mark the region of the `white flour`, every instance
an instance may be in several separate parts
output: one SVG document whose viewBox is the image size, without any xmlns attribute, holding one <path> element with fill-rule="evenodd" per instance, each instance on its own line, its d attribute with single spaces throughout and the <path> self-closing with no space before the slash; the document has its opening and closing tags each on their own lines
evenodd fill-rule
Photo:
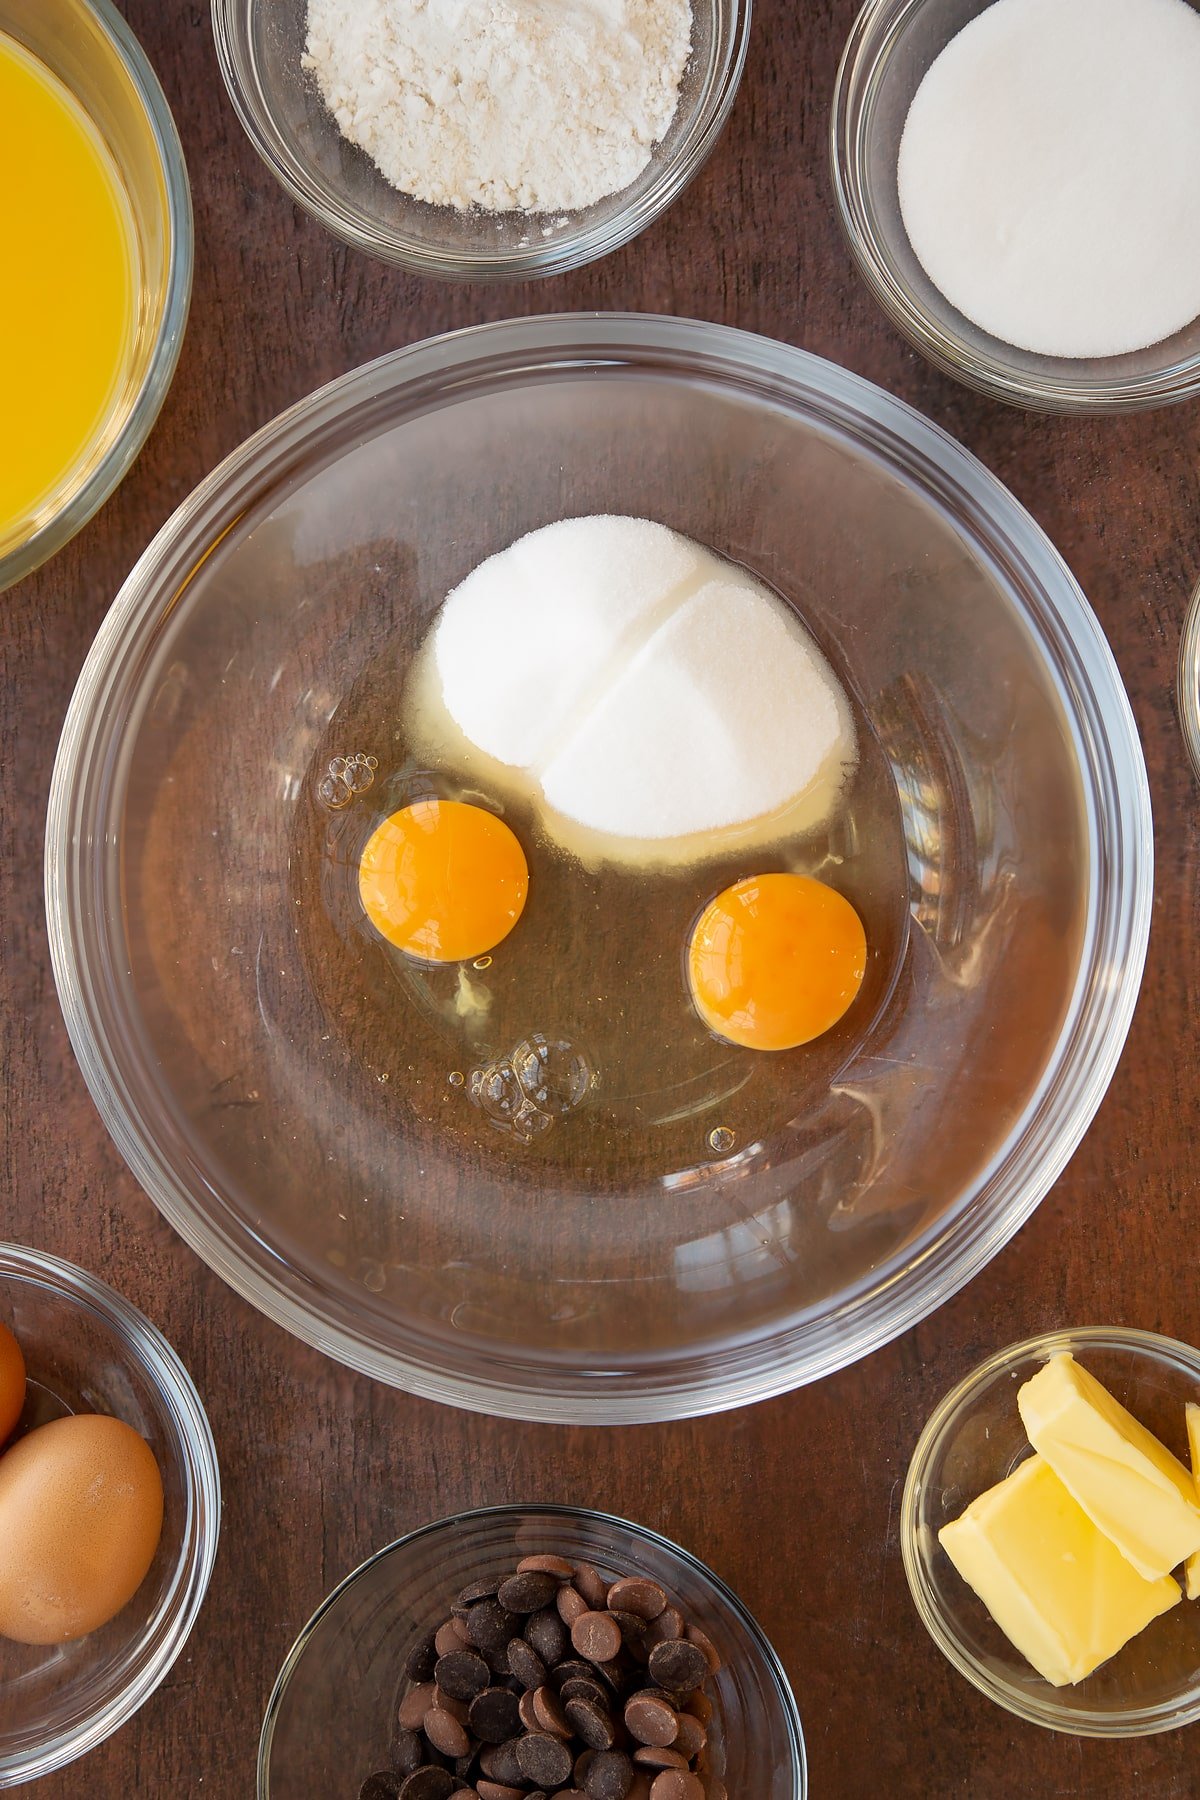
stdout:
<svg viewBox="0 0 1200 1800">
<path fill-rule="evenodd" d="M 366 151 L 392 186 L 425 202 L 499 212 L 579 210 L 630 185 L 644 169 L 674 115 L 691 41 L 691 0 L 309 0 L 307 53 L 304 59 L 344 137 Z"/>
</svg>

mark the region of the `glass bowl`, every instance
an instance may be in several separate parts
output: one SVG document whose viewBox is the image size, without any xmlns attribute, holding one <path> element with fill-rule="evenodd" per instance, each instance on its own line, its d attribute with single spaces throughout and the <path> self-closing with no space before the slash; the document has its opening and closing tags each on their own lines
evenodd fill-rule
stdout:
<svg viewBox="0 0 1200 1800">
<path fill-rule="evenodd" d="M 1136 1737 L 1200 1721 L 1200 1608 L 1186 1599 L 1135 1637 L 1112 1659 L 1074 1687 L 1054 1688 L 1016 1651 L 949 1560 L 936 1533 L 982 1492 L 1004 1479 L 1031 1451 L 1017 1408 L 1017 1389 L 1055 1354 L 1068 1351 L 1189 1467 L 1184 1403 L 1200 1400 L 1200 1352 L 1173 1340 L 1134 1328 L 1088 1328 L 1050 1333 L 1004 1349 L 978 1367 L 944 1399 L 926 1425 L 910 1464 L 902 1504 L 900 1535 L 905 1570 L 917 1610 L 935 1642 L 958 1671 L 990 1699 L 1026 1721 L 1083 1737 Z"/>
<path fill-rule="evenodd" d="M 286 1658 L 268 1704 L 259 1747 L 258 1800 L 285 1800 L 299 1793 L 357 1792 L 356 1783 L 387 1766 L 403 1659 L 413 1642 L 445 1622 L 451 1600 L 470 1580 L 510 1572 L 526 1554 L 556 1553 L 592 1563 L 608 1578 L 637 1573 L 664 1586 L 687 1617 L 709 1636 L 722 1658 L 722 1671 L 705 1686 L 715 1710 L 710 1735 L 712 1770 L 733 1800 L 802 1800 L 808 1789 L 802 1725 L 786 1675 L 767 1639 L 735 1595 L 696 1558 L 650 1529 L 601 1513 L 561 1507 L 506 1506 L 462 1513 L 422 1528 L 380 1551 L 339 1584 L 313 1615 Z"/>
<path fill-rule="evenodd" d="M 439 1400 L 522 1417 L 615 1423 L 707 1412 L 780 1392 L 852 1362 L 919 1320 L 981 1268 L 1030 1214 L 1078 1144 L 1114 1069 L 1136 996 L 1149 926 L 1152 844 L 1145 771 L 1129 706 L 1099 625 L 1061 559 L 1010 495 L 954 442 L 890 396 L 816 357 L 726 328 L 655 317 L 579 315 L 479 327 L 397 352 L 332 384 L 274 422 L 225 462 L 175 515 L 137 564 L 100 630 L 70 706 L 52 782 L 47 845 L 47 911 L 59 991 L 76 1052 L 105 1123 L 155 1203 L 212 1267 L 276 1321 L 356 1368 Z M 597 512 L 649 514 L 747 566 L 798 606 L 857 701 L 864 756 L 880 779 L 877 845 L 888 852 L 873 1000 L 822 1047 L 775 1063 L 702 1037 L 682 983 L 682 945 L 706 876 L 670 904 L 654 956 L 640 948 L 651 888 L 631 885 L 579 935 L 587 970 L 553 943 L 555 908 L 522 922 L 523 1030 L 576 1030 L 584 973 L 606 1008 L 586 1016 L 610 1034 L 654 983 L 668 1058 L 696 1057 L 696 1082 L 680 1088 L 673 1061 L 652 1082 L 622 1086 L 637 1044 L 618 1043 L 591 1108 L 520 1150 L 471 1107 L 456 996 L 375 958 L 357 923 L 334 932 L 324 900 L 326 834 L 373 822 L 397 757 L 388 722 L 360 725 L 363 696 L 391 705 L 444 594 L 480 560 L 548 519 Z M 338 816 L 324 811 L 325 771 L 335 754 L 377 754 L 379 784 Z M 541 857 L 532 878 L 575 905 L 571 865 Z M 421 1062 L 388 1035 L 413 1032 Z"/>
<path fill-rule="evenodd" d="M 1046 412 L 1113 412 L 1146 408 L 1186 399 L 1200 390 L 1200 318 L 1160 344 L 1127 355 L 1090 359 L 1053 358 L 1018 349 L 984 331 L 960 314 L 932 283 L 911 249 L 899 208 L 896 159 L 911 100 L 930 66 L 950 40 L 992 0 L 867 0 L 853 27 L 838 71 L 831 122 L 832 172 L 840 217 L 849 244 L 870 291 L 897 328 L 930 361 L 969 387 L 1011 404 Z"/>
<path fill-rule="evenodd" d="M 162 1474 L 165 1503 L 163 1532 L 152 1567 L 132 1600 L 106 1625 L 74 1643 L 27 1647 L 0 1639 L 0 1789 L 43 1776 L 95 1748 L 129 1719 L 163 1680 L 187 1640 L 208 1587 L 218 1543 L 221 1488 L 215 1446 L 201 1400 L 177 1355 L 144 1316 L 94 1277 L 45 1253 L 11 1244 L 0 1244 L 0 1318 L 14 1331 L 25 1357 L 30 1389 L 21 1427 L 28 1429 L 73 1412 L 101 1412 L 124 1420 L 148 1441 Z"/>
<path fill-rule="evenodd" d="M 1200 587 L 1196 588 L 1187 613 L 1181 638 L 1177 677 L 1177 702 L 1182 733 L 1193 771 L 1200 780 Z"/>
<path fill-rule="evenodd" d="M 190 298 L 193 248 L 190 194 L 182 150 L 165 97 L 137 40 L 111 0 L 0 0 L 0 30 L 30 49 L 75 96 L 104 139 L 122 177 L 134 225 L 140 278 L 133 346 L 123 384 L 97 437 L 44 501 L 35 519 L 16 536 L 0 539 L 0 592 L 50 558 L 94 515 L 125 476 L 149 434 L 168 390 L 182 345 Z"/>
<path fill-rule="evenodd" d="M 630 187 L 580 212 L 543 214 L 463 212 L 418 201 L 393 189 L 365 153 L 342 138 L 301 58 L 306 40 L 307 0 L 212 0 L 213 28 L 221 69 L 234 106 L 255 148 L 287 192 L 337 237 L 375 256 L 440 278 L 528 278 L 562 273 L 611 252 L 639 234 L 670 205 L 702 167 L 725 125 L 742 73 L 750 26 L 751 0 L 693 0 L 693 45 L 672 123 L 644 171 Z"/>
</svg>

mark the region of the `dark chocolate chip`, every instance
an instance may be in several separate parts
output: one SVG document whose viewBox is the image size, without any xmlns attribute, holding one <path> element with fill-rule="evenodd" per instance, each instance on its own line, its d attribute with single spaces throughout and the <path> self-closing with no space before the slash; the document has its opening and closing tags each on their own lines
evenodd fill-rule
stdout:
<svg viewBox="0 0 1200 1800">
<path fill-rule="evenodd" d="M 636 1742 L 642 1745 L 664 1747 L 673 1744 L 678 1734 L 678 1717 L 672 1704 L 663 1696 L 650 1692 L 640 1692 L 627 1701 L 624 1711 L 624 1720 L 627 1729 Z"/>
<path fill-rule="evenodd" d="M 647 1662 L 651 1645 L 648 1638 L 648 1628 L 644 1619 L 637 1615 L 621 1609 L 609 1608 L 609 1616 L 615 1619 L 619 1626 L 624 1647 L 636 1660 L 643 1663 Z"/>
<path fill-rule="evenodd" d="M 678 1731 L 673 1746 L 688 1758 L 697 1756 L 707 1745 L 707 1734 L 704 1724 L 691 1714 L 686 1712 L 678 1715 Z"/>
<path fill-rule="evenodd" d="M 418 1730 L 422 1722 L 425 1714 L 433 1703 L 436 1690 L 433 1681 L 412 1686 L 400 1701 L 397 1714 L 399 1727 Z"/>
<path fill-rule="evenodd" d="M 426 1764 L 405 1778 L 399 1790 L 399 1800 L 448 1800 L 458 1786 L 457 1779 L 447 1770 L 432 1764 Z"/>
<path fill-rule="evenodd" d="M 496 1595 L 498 1584 L 495 1580 L 481 1579 L 467 1585 L 458 1593 L 454 1605 L 468 1608 L 483 1599 L 492 1598 Z"/>
<path fill-rule="evenodd" d="M 533 1690 L 543 1685 L 547 1674 L 546 1665 L 533 1647 L 522 1638 L 513 1638 L 507 1646 L 507 1658 L 509 1671 L 520 1683 L 523 1689 Z"/>
<path fill-rule="evenodd" d="M 401 1776 L 393 1771 L 379 1771 L 368 1776 L 359 1789 L 359 1800 L 395 1800 L 400 1792 Z"/>
<path fill-rule="evenodd" d="M 699 1648 L 705 1657 L 710 1673 L 715 1674 L 719 1672 L 722 1666 L 720 1656 L 711 1640 L 698 1626 L 688 1624 L 685 1633 L 687 1640 Z"/>
<path fill-rule="evenodd" d="M 489 1779 L 505 1783 L 523 1785 L 523 1777 L 517 1754 L 519 1739 L 513 1738 L 500 1744 L 489 1746 L 482 1751 L 480 1757 L 481 1772 Z"/>
<path fill-rule="evenodd" d="M 576 1676 L 564 1682 L 559 1692 L 563 1701 L 575 1698 L 585 1698 L 602 1707 L 607 1708 L 610 1696 L 608 1691 L 599 1680 L 589 1675 L 585 1677 Z"/>
<path fill-rule="evenodd" d="M 633 1752 L 633 1760 L 638 1767 L 657 1771 L 665 1769 L 686 1769 L 689 1761 L 682 1753 L 673 1747 L 640 1746 Z"/>
<path fill-rule="evenodd" d="M 519 1630 L 519 1620 L 495 1599 L 483 1599 L 470 1607 L 466 1621 L 469 1641 L 476 1648 L 486 1653 L 498 1654 L 505 1651 L 509 1641 Z"/>
<path fill-rule="evenodd" d="M 563 1557 L 551 1554 L 538 1554 L 525 1557 L 517 1564 L 517 1573 L 524 1573 L 531 1570 L 553 1574 L 559 1581 L 570 1580 L 574 1573 L 574 1564 Z"/>
<path fill-rule="evenodd" d="M 584 1699 L 574 1699 L 566 1702 L 563 1708 L 567 1720 L 579 1738 L 590 1748 L 603 1751 L 612 1748 L 615 1740 L 615 1729 L 610 1715 L 592 1702 Z"/>
<path fill-rule="evenodd" d="M 597 1679 L 595 1666 L 579 1658 L 570 1658 L 561 1662 L 554 1668 L 552 1678 L 556 1687 L 560 1690 L 569 1680 L 580 1678 L 594 1681 Z"/>
<path fill-rule="evenodd" d="M 525 1789 L 481 1778 L 476 1785 L 477 1792 L 481 1800 L 525 1800 Z"/>
<path fill-rule="evenodd" d="M 701 1649 L 697 1645 L 686 1640 L 671 1640 L 655 1646 L 650 1653 L 649 1669 L 654 1682 L 673 1693 L 686 1693 L 700 1686 L 709 1674 L 709 1664 Z"/>
<path fill-rule="evenodd" d="M 429 1633 L 419 1639 L 410 1649 L 402 1665 L 402 1673 L 410 1682 L 423 1683 L 431 1681 L 437 1656 L 434 1633 Z"/>
<path fill-rule="evenodd" d="M 565 1738 L 570 1736 L 570 1726 L 558 1697 L 550 1687 L 544 1686 L 535 1691 L 533 1698 L 533 1712 L 539 1727 L 543 1730 Z"/>
<path fill-rule="evenodd" d="M 570 1628 L 577 1619 L 589 1610 L 588 1603 L 576 1587 L 571 1584 L 564 1584 L 559 1588 L 556 1598 L 556 1608 L 563 1622 Z"/>
<path fill-rule="evenodd" d="M 658 1617 L 668 1605 L 666 1593 L 658 1584 L 648 1579 L 639 1577 L 626 1577 L 615 1582 L 608 1591 L 607 1604 L 610 1610 L 629 1612 L 648 1622 Z"/>
<path fill-rule="evenodd" d="M 650 1790 L 651 1800 L 705 1800 L 705 1786 L 696 1775 L 686 1770 L 668 1769 L 656 1776 Z"/>
<path fill-rule="evenodd" d="M 424 1762 L 424 1747 L 418 1730 L 398 1724 L 392 1738 L 390 1754 L 393 1768 L 401 1777 L 411 1773 Z"/>
<path fill-rule="evenodd" d="M 519 1740 L 516 1753 L 522 1774 L 527 1780 L 536 1782 L 544 1786 L 560 1787 L 572 1776 L 573 1760 L 571 1752 L 561 1739 L 548 1733 L 532 1733 Z"/>
<path fill-rule="evenodd" d="M 585 1775 L 584 1791 L 590 1800 L 625 1800 L 634 1779 L 634 1767 L 629 1757 L 623 1752 L 615 1750 L 597 1752 Z"/>
<path fill-rule="evenodd" d="M 548 1668 L 552 1668 L 566 1657 L 570 1645 L 567 1629 L 556 1608 L 548 1608 L 529 1617 L 524 1627 L 524 1637 Z"/>
<path fill-rule="evenodd" d="M 576 1565 L 573 1583 L 592 1609 L 602 1609 L 606 1604 L 609 1585 L 591 1563 L 581 1562 Z"/>
<path fill-rule="evenodd" d="M 521 1727 L 518 1702 L 515 1696 L 505 1688 L 490 1687 L 475 1696 L 470 1705 L 468 1719 L 470 1728 L 477 1738 L 487 1744 L 498 1745 L 514 1737 Z"/>
<path fill-rule="evenodd" d="M 588 1611 L 579 1616 L 571 1626 L 571 1642 L 578 1654 L 594 1664 L 611 1662 L 621 1649 L 622 1635 L 620 1625 L 608 1611 Z M 695 1686 L 695 1682 L 689 1682 L 687 1686 Z"/>
<path fill-rule="evenodd" d="M 437 1687 L 445 1694 L 461 1701 L 468 1702 L 490 1685 L 490 1673 L 486 1661 L 473 1651 L 461 1648 L 448 1653 L 437 1661 L 434 1672 Z"/>
<path fill-rule="evenodd" d="M 685 1623 L 682 1613 L 675 1607 L 668 1604 L 664 1609 L 647 1627 L 647 1638 L 651 1646 L 661 1642 L 682 1638 L 685 1634 Z"/>
<path fill-rule="evenodd" d="M 445 1755 L 455 1758 L 469 1754 L 472 1740 L 465 1726 L 450 1712 L 435 1706 L 426 1714 L 422 1728 L 428 1741 L 433 1748 Z"/>
<path fill-rule="evenodd" d="M 545 1608 L 556 1600 L 560 1584 L 554 1576 L 541 1570 L 514 1574 L 500 1585 L 497 1596 L 500 1603 L 515 1614 L 530 1615 Z"/>
</svg>

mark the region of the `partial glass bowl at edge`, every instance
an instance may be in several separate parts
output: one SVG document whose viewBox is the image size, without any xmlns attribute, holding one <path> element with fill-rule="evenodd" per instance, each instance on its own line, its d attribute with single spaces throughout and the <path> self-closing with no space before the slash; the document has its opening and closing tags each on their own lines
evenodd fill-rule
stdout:
<svg viewBox="0 0 1200 1800">
<path fill-rule="evenodd" d="M 1200 585 L 1191 598 L 1182 633 L 1177 673 L 1177 703 L 1182 733 L 1195 779 L 1200 780 Z"/>
<path fill-rule="evenodd" d="M 645 229 L 680 195 L 707 159 L 724 127 L 741 78 L 750 30 L 751 0 L 693 0 L 693 45 L 674 118 L 646 168 L 630 187 L 580 212 L 536 214 L 459 211 L 418 201 L 392 187 L 362 150 L 343 139 L 311 76 L 303 67 L 308 0 L 212 0 L 213 28 L 219 62 L 232 102 L 255 149 L 286 191 L 331 232 L 362 251 L 428 275 L 461 279 L 522 279 L 563 273 L 615 250 Z"/>
<path fill-rule="evenodd" d="M 291 1800 L 298 1792 L 357 1791 L 357 1783 L 388 1764 L 402 1660 L 413 1642 L 445 1621 L 451 1600 L 470 1580 L 507 1574 L 525 1554 L 552 1553 L 591 1562 L 607 1576 L 637 1574 L 659 1583 L 720 1651 L 723 1667 L 711 1686 L 719 1727 L 712 1730 L 715 1770 L 732 1800 L 803 1800 L 807 1792 L 805 1749 L 800 1717 L 783 1668 L 762 1631 L 736 1596 L 696 1558 L 650 1529 L 605 1514 L 555 1506 L 505 1506 L 462 1513 L 424 1527 L 381 1550 L 340 1583 L 313 1615 L 286 1658 L 268 1705 L 259 1748 L 258 1800 Z"/>
<path fill-rule="evenodd" d="M 48 67 L 78 100 L 103 138 L 121 174 L 135 230 L 139 278 L 138 321 L 123 391 L 115 397 L 97 444 L 48 499 L 31 532 L 0 556 L 0 593 L 57 552 L 104 504 L 131 467 L 159 414 L 181 351 L 190 300 L 193 251 L 192 211 L 187 173 L 174 121 L 156 76 L 126 21 L 108 0 L 0 0 L 0 33 L 10 33 Z"/>
<path fill-rule="evenodd" d="M 0 1788 L 20 1785 L 45 1775 L 93 1749 L 126 1722 L 164 1680 L 189 1636 L 207 1590 L 216 1555 L 220 1521 L 220 1480 L 215 1446 L 201 1400 L 177 1355 L 142 1313 L 89 1274 L 42 1251 L 0 1243 L 0 1317 L 15 1333 L 25 1355 L 30 1384 L 27 1427 L 70 1412 L 101 1412 L 120 1418 L 146 1438 L 158 1463 L 164 1486 L 164 1529 L 151 1569 L 137 1593 L 112 1621 L 72 1644 L 28 1647 L 0 1640 Z"/>
<path fill-rule="evenodd" d="M 897 187 L 898 150 L 909 107 L 926 71 L 952 38 L 991 2 L 987 0 L 867 0 L 853 27 L 838 72 L 831 119 L 831 157 L 834 186 L 842 225 L 859 269 L 876 301 L 903 335 L 934 364 L 964 384 L 1012 405 L 1049 412 L 1114 412 L 1149 408 L 1185 400 L 1200 390 L 1200 318 L 1161 343 L 1121 356 L 1085 360 L 1043 356 L 1004 343 L 965 318 L 933 284 L 911 249 L 900 211 Z"/>
<path fill-rule="evenodd" d="M 435 1399 L 516 1416 L 617 1423 L 732 1408 L 817 1378 L 883 1345 L 966 1283 L 1028 1218 L 1081 1139 L 1116 1065 L 1138 989 L 1150 918 L 1152 844 L 1145 770 L 1129 706 L 1100 627 L 1062 560 L 1008 492 L 952 440 L 896 400 L 817 357 L 722 327 L 652 317 L 572 315 L 483 327 L 416 345 L 348 375 L 279 418 L 222 465 L 170 521 L 136 566 L 99 632 L 70 708 L 51 786 L 46 903 L 56 976 L 73 1045 L 105 1123 L 156 1205 L 214 1269 L 277 1322 L 357 1368 Z M 863 1021 L 834 1077 L 806 1096 L 786 1127 L 714 1156 L 699 1121 L 694 1159 L 651 1179 L 487 1158 L 410 1112 L 403 1071 L 367 1067 L 298 947 L 295 867 L 320 760 L 345 698 L 381 655 L 411 656 L 445 594 L 477 562 L 548 519 L 595 511 L 655 516 L 750 568 L 795 602 L 852 688 L 892 773 L 908 944 L 899 979 L 879 1017 Z M 613 992 L 638 973 L 628 948 L 601 971 Z"/>
<path fill-rule="evenodd" d="M 1012 1646 L 942 1550 L 936 1534 L 980 1494 L 1007 1477 L 1030 1452 L 1016 1403 L 1019 1389 L 1055 1354 L 1069 1352 L 1187 1465 L 1185 1403 L 1200 1401 L 1200 1352 L 1174 1340 L 1134 1328 L 1112 1327 L 1053 1332 L 1003 1349 L 979 1366 L 944 1399 L 927 1423 L 910 1463 L 901 1509 L 900 1538 L 905 1568 L 915 1605 L 935 1644 L 963 1676 L 995 1703 L 1028 1722 L 1072 1735 L 1104 1738 L 1137 1737 L 1177 1728 L 1200 1721 L 1200 1608 L 1185 1599 L 1145 1629 L 1097 1671 L 1075 1686 L 1056 1688 L 1042 1678 Z"/>
</svg>

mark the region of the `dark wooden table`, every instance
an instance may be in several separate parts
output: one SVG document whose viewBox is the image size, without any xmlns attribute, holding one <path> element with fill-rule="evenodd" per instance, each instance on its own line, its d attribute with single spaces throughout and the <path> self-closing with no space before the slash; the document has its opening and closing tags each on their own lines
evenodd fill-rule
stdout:
<svg viewBox="0 0 1200 1800">
<path fill-rule="evenodd" d="M 928 1641 L 909 1601 L 897 1543 L 898 1498 L 909 1453 L 930 1406 L 987 1351 L 1033 1331 L 1073 1323 L 1132 1323 L 1200 1342 L 1195 1207 L 1200 1088 L 1195 1029 L 1200 973 L 1195 900 L 1200 814 L 1172 698 L 1178 638 L 1189 589 L 1200 574 L 1200 404 L 1127 419 L 1046 421 L 983 401 L 931 370 L 894 334 L 860 285 L 836 224 L 826 153 L 830 92 L 856 0 L 761 0 L 746 77 L 728 131 L 702 176 L 664 219 L 626 250 L 571 277 L 517 287 L 435 285 L 343 249 L 291 204 L 250 149 L 225 96 L 202 0 L 124 0 L 177 114 L 196 207 L 196 282 L 189 334 L 174 387 L 142 458 L 108 507 L 47 567 L 4 597 L 0 618 L 4 803 L 0 810 L 0 1042 L 5 1094 L 3 1235 L 57 1252 L 100 1273 L 150 1314 L 180 1351 L 206 1400 L 224 1468 L 225 1516 L 218 1569 L 195 1633 L 165 1684 L 130 1724 L 86 1761 L 42 1782 L 41 1795 L 240 1800 L 252 1794 L 259 1723 L 278 1665 L 298 1628 L 336 1580 L 389 1538 L 454 1508 L 533 1497 L 607 1508 L 655 1525 L 692 1548 L 740 1592 L 780 1651 L 800 1700 L 816 1796 L 1179 1798 L 1200 1794 L 1200 1729 L 1119 1745 L 1072 1740 L 1017 1723 L 969 1688 Z M 150 536 L 218 460 L 276 412 L 345 369 L 430 333 L 509 315 L 583 307 L 672 312 L 734 324 L 816 351 L 883 385 L 944 425 L 997 472 L 1061 547 L 1112 639 L 1145 744 L 1157 816 L 1157 895 L 1146 985 L 1123 1060 L 1093 1128 L 1063 1178 L 1015 1242 L 956 1301 L 865 1364 L 772 1404 L 699 1422 L 613 1431 L 521 1426 L 437 1408 L 352 1375 L 290 1338 L 233 1297 L 163 1224 L 110 1145 L 72 1058 L 51 978 L 42 907 L 41 842 L 52 755 L 75 676 L 104 611 Z"/>
</svg>

